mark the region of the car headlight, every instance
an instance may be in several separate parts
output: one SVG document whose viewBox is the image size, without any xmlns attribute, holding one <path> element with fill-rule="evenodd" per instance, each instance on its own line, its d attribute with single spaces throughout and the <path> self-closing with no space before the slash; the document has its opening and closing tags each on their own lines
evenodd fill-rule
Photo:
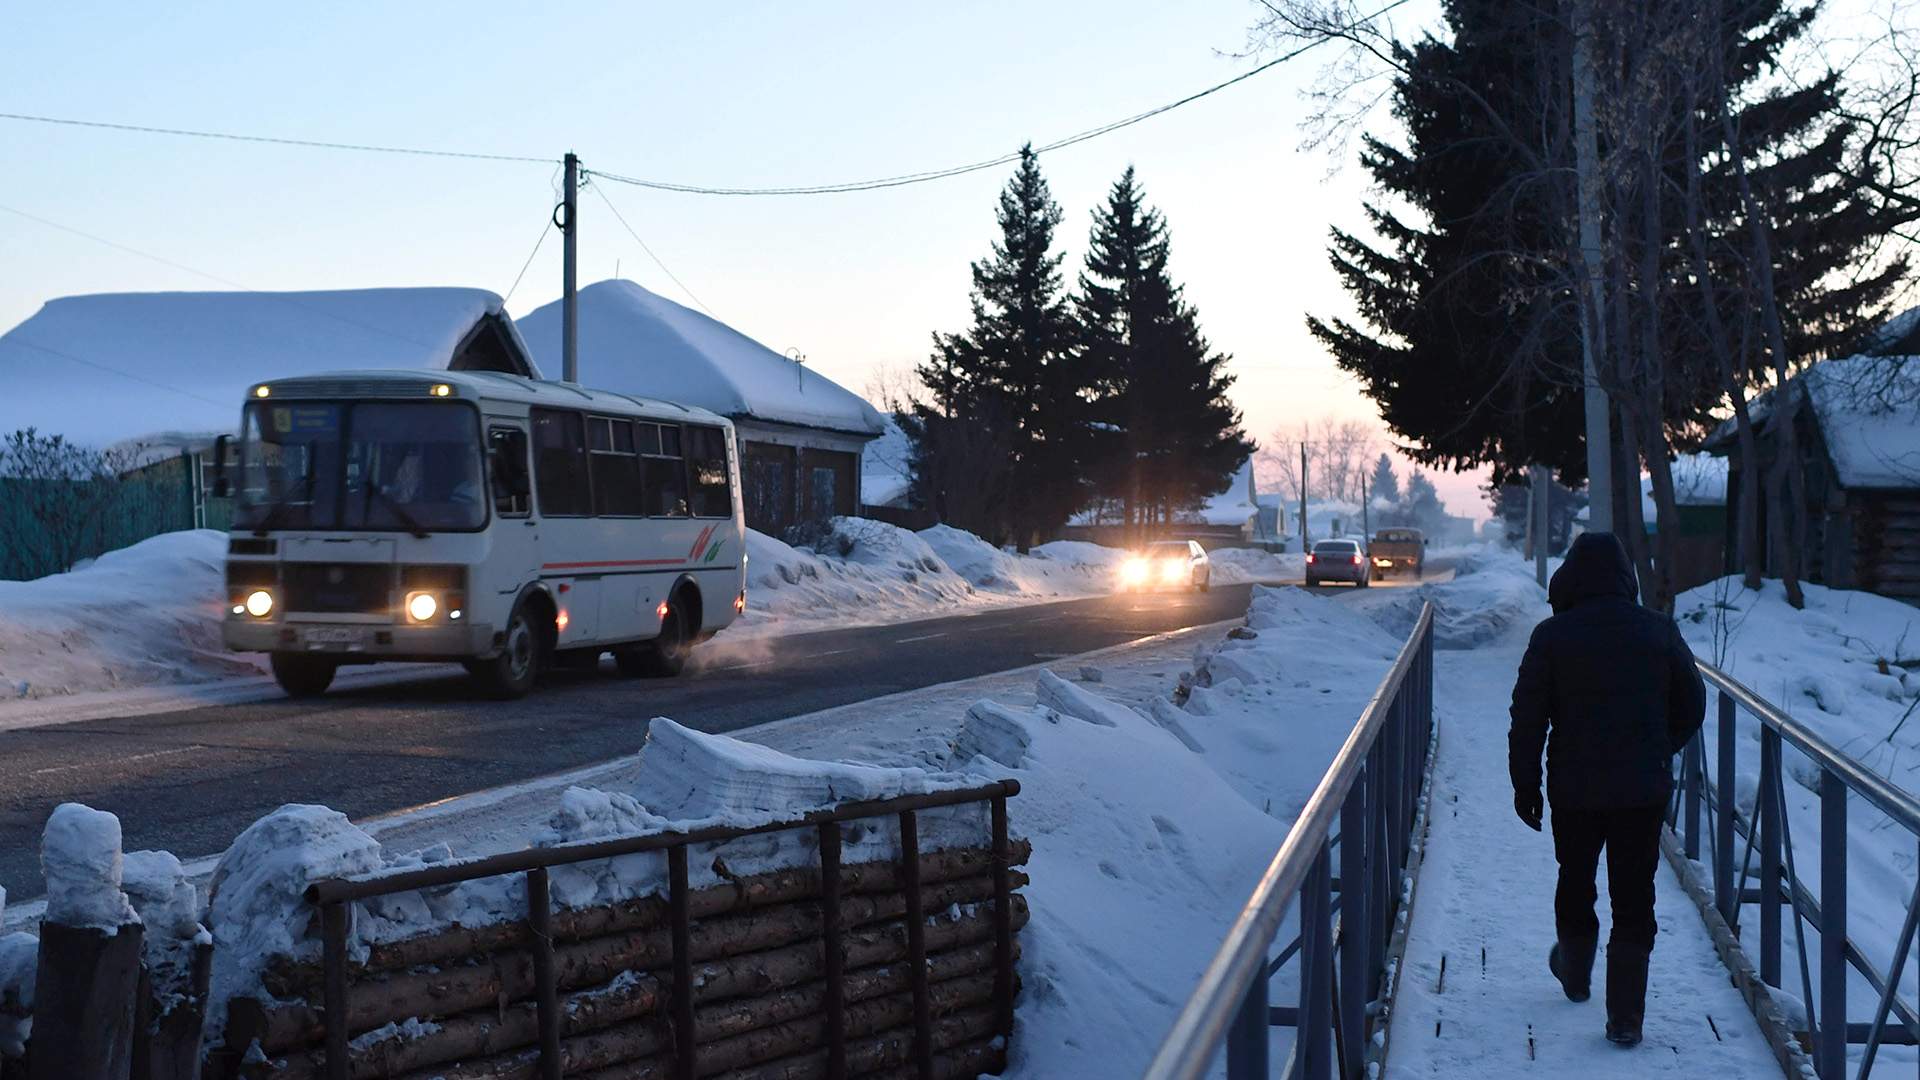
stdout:
<svg viewBox="0 0 1920 1080">
<path fill-rule="evenodd" d="M 1143 582 L 1148 576 L 1149 569 L 1145 560 L 1140 558 L 1133 558 L 1126 561 L 1122 566 L 1121 576 L 1124 583 L 1135 584 Z"/>
<path fill-rule="evenodd" d="M 253 591 L 247 595 L 244 601 L 244 607 L 247 614 L 257 618 L 264 618 L 271 614 L 274 608 L 274 598 L 270 591 L 263 589 Z"/>
<path fill-rule="evenodd" d="M 408 594 L 405 604 L 406 613 L 411 620 L 417 622 L 425 622 L 434 618 L 440 608 L 437 597 L 432 592 L 415 592 Z"/>
<path fill-rule="evenodd" d="M 1186 569 L 1185 564 L 1177 560 L 1168 560 L 1163 563 L 1162 572 L 1163 579 L 1170 582 L 1179 580 Z"/>
</svg>

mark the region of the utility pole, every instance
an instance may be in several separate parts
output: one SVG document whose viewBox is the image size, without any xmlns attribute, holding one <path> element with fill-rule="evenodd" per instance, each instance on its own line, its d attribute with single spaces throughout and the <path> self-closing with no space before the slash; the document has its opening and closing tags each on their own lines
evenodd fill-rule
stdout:
<svg viewBox="0 0 1920 1080">
<path fill-rule="evenodd" d="M 1596 30 L 1594 0 L 1575 0 L 1573 7 L 1573 113 L 1579 243 L 1586 283 L 1586 303 L 1579 305 L 1583 362 L 1586 453 L 1588 471 L 1590 528 L 1594 531 L 1612 532 L 1613 484 L 1609 401 L 1599 379 L 1599 366 L 1607 354 L 1605 333 L 1597 131 L 1593 100 L 1597 78 L 1594 41 Z"/>
<path fill-rule="evenodd" d="M 1548 585 L 1547 570 L 1548 551 L 1550 540 L 1550 474 L 1546 466 L 1536 464 L 1531 468 L 1532 478 L 1530 508 L 1530 528 L 1537 580 L 1542 588 Z"/>
<path fill-rule="evenodd" d="M 1370 510 L 1369 479 L 1363 470 L 1361 477 L 1362 491 L 1362 507 L 1363 523 L 1362 536 L 1363 540 L 1371 539 L 1372 535 L 1370 524 Z"/>
<path fill-rule="evenodd" d="M 564 219 L 560 224 L 563 238 L 562 380 L 569 383 L 578 383 L 577 341 L 578 337 L 577 298 L 577 196 L 579 164 L 577 155 L 570 151 L 564 157 L 564 195 L 561 209 Z"/>
<path fill-rule="evenodd" d="M 1308 526 L 1307 495 L 1308 483 L 1308 458 L 1306 441 L 1302 441 L 1300 448 L 1301 458 L 1299 499 L 1300 507 L 1299 523 L 1303 555 L 1310 550 L 1310 540 Z"/>
</svg>

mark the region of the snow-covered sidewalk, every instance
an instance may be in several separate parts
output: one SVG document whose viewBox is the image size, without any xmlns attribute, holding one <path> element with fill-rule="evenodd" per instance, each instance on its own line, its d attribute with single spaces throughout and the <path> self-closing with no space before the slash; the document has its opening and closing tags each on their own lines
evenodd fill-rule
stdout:
<svg viewBox="0 0 1920 1080">
<path fill-rule="evenodd" d="M 1387 1075 L 1391 1078 L 1476 1076 L 1486 1080 L 1515 1076 L 1763 1078 L 1781 1076 L 1768 1045 L 1717 956 L 1698 913 L 1663 860 L 1656 883 L 1659 936 L 1651 962 L 1644 1044 L 1628 1051 L 1604 1041 L 1604 952 L 1596 964 L 1593 999 L 1583 1004 L 1569 1003 L 1546 968 L 1546 954 L 1554 939 L 1552 899 L 1556 868 L 1550 835 L 1529 831 L 1513 814 L 1506 768 L 1507 698 L 1530 623 L 1479 649 L 1436 653 L 1435 695 L 1442 725 L 1434 775 L 1431 831 L 1418 881 L 1408 950 L 1391 1027 Z M 1609 924 L 1603 859 L 1600 910 L 1603 932 Z"/>
</svg>

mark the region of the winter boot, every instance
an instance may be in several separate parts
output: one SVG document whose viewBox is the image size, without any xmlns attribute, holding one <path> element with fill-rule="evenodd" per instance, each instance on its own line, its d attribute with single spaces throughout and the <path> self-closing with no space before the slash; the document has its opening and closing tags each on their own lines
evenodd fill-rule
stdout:
<svg viewBox="0 0 1920 1080">
<path fill-rule="evenodd" d="M 1609 945 L 1606 979 L 1606 1007 L 1608 1016 L 1606 1030 L 1608 1040 L 1623 1047 L 1633 1047 L 1641 1041 L 1650 954 L 1650 950 L 1638 947 Z"/>
<path fill-rule="evenodd" d="M 1551 948 L 1548 959 L 1550 971 L 1561 984 L 1568 999 L 1577 1003 L 1586 1002 L 1590 996 L 1590 982 L 1597 944 L 1593 939 L 1568 939 L 1557 943 Z"/>
</svg>

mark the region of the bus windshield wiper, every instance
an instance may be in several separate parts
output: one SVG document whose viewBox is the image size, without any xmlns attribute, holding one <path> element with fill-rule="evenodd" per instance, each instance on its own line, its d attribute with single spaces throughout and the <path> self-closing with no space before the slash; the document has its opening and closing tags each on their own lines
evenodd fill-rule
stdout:
<svg viewBox="0 0 1920 1080">
<path fill-rule="evenodd" d="M 425 528 L 405 507 L 401 502 L 385 492 L 377 483 L 368 482 L 367 489 L 369 499 L 377 494 L 393 515 L 414 537 L 424 539 L 431 535 Z"/>
<path fill-rule="evenodd" d="M 271 503 L 253 529 L 255 537 L 264 537 L 279 524 L 281 517 L 300 501 L 310 502 L 315 479 L 310 460 L 308 472 L 302 478 L 298 489 Z"/>
</svg>

